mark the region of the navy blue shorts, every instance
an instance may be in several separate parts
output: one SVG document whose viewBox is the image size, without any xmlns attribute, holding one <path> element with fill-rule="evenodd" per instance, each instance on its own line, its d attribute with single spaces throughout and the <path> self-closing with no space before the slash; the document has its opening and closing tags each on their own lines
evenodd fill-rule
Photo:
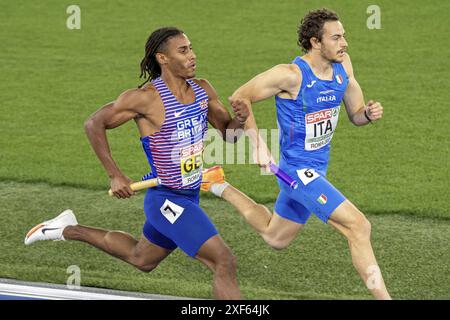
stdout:
<svg viewBox="0 0 450 320">
<path fill-rule="evenodd" d="M 178 247 L 191 257 L 195 256 L 202 245 L 210 238 L 219 233 L 209 218 L 199 206 L 199 189 L 193 190 L 179 190 L 171 189 L 161 186 L 153 188 L 149 188 L 144 199 L 144 210 L 147 218 L 143 228 L 143 234 L 149 241 L 161 247 L 172 250 Z"/>
<path fill-rule="evenodd" d="M 291 168 L 287 169 L 283 169 L 289 176 L 298 182 L 298 189 L 291 189 L 287 184 L 279 180 L 280 191 L 274 209 L 277 214 L 282 217 L 300 224 L 305 224 L 313 212 L 321 220 L 326 223 L 333 212 L 346 198 L 320 173 L 313 169 L 303 168 Z"/>
</svg>

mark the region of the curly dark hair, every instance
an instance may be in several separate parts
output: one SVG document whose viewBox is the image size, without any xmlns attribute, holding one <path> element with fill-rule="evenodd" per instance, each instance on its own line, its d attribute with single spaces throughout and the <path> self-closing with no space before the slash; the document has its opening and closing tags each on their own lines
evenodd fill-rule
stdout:
<svg viewBox="0 0 450 320">
<path fill-rule="evenodd" d="M 177 36 L 184 33 L 183 31 L 177 28 L 173 27 L 164 27 L 154 31 L 149 37 L 146 43 L 145 48 L 145 55 L 140 64 L 141 71 L 140 78 L 146 77 L 146 80 L 138 87 L 141 87 L 147 82 L 157 78 L 161 75 L 161 68 L 156 58 L 156 53 L 160 53 L 165 50 L 165 46 L 168 40 L 172 37 Z"/>
<path fill-rule="evenodd" d="M 323 33 L 323 25 L 328 21 L 338 21 L 339 19 L 338 15 L 333 11 L 326 8 L 320 9 L 308 12 L 308 13 L 301 21 L 297 31 L 298 35 L 298 44 L 304 52 L 308 52 L 312 47 L 310 39 L 314 37 L 321 41 Z"/>
</svg>

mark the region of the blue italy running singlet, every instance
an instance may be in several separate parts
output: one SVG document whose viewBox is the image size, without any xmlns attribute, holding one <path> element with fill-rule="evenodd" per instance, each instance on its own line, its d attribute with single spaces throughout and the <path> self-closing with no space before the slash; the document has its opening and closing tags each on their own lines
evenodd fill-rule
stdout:
<svg viewBox="0 0 450 320">
<path fill-rule="evenodd" d="M 324 176 L 328 165 L 330 147 L 330 143 L 337 125 L 340 107 L 348 82 L 348 77 L 341 63 L 333 63 L 333 80 L 322 80 L 316 77 L 308 63 L 300 57 L 296 57 L 293 62 L 300 68 L 302 75 L 302 84 L 296 100 L 275 97 L 278 126 L 280 130 L 280 168 L 284 169 L 292 167 L 314 168 Z"/>
</svg>

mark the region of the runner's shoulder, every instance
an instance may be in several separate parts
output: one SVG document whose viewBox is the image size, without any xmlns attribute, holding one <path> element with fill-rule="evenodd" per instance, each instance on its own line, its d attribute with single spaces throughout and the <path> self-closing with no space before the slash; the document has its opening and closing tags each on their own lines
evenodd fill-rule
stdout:
<svg viewBox="0 0 450 320">
<path fill-rule="evenodd" d="M 353 69 L 351 61 L 350 56 L 347 52 L 344 52 L 344 56 L 343 60 L 342 65 L 347 74 L 347 76 L 352 76 L 353 74 Z"/>
<path fill-rule="evenodd" d="M 282 82 L 288 87 L 296 87 L 300 85 L 301 85 L 302 79 L 302 75 L 301 71 L 297 65 L 293 63 L 289 63 L 291 64 L 279 64 L 273 67 L 272 70 L 276 72 L 277 78 L 280 77 Z"/>
<path fill-rule="evenodd" d="M 209 98 L 217 96 L 217 95 L 216 91 L 212 85 L 207 79 L 201 78 L 193 78 L 191 80 L 202 88 L 207 94 Z"/>
<path fill-rule="evenodd" d="M 134 89 L 135 91 L 136 99 L 138 99 L 139 100 L 141 104 L 147 105 L 149 106 L 157 104 L 159 105 L 163 103 L 160 95 L 158 90 L 155 88 L 153 84 L 149 83 L 146 84 L 140 88 Z"/>
<path fill-rule="evenodd" d="M 136 94 L 136 96 L 142 99 L 147 100 L 155 99 L 160 97 L 159 94 L 158 90 L 150 83 L 146 83 L 145 85 L 140 88 L 131 89 L 129 90 L 134 90 Z"/>
<path fill-rule="evenodd" d="M 212 86 L 208 80 L 204 78 L 192 78 L 191 80 L 195 83 L 200 86 L 205 90 Z"/>
<path fill-rule="evenodd" d="M 123 106 L 127 109 L 131 109 L 139 113 L 147 113 L 149 109 L 161 104 L 162 104 L 162 101 L 157 90 L 151 84 L 147 85 L 140 88 L 135 88 L 129 89 L 125 91 L 121 94 L 117 100 L 118 104 Z"/>
</svg>

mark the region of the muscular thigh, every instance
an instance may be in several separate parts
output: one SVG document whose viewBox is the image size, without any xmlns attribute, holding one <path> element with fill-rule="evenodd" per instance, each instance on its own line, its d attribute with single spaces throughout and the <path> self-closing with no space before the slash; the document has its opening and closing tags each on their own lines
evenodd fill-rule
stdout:
<svg viewBox="0 0 450 320">
<path fill-rule="evenodd" d="M 135 258 L 140 260 L 144 264 L 156 264 L 165 259 L 174 249 L 170 249 L 164 248 L 155 244 L 151 242 L 143 235 L 142 235 L 137 244 L 134 250 L 134 254 Z"/>
<path fill-rule="evenodd" d="M 281 242 L 289 243 L 296 237 L 299 232 L 304 226 L 304 225 L 291 220 L 285 218 L 275 211 L 269 224 L 267 231 L 263 237 L 266 236 Z"/>
<path fill-rule="evenodd" d="M 231 249 L 228 247 L 220 236 L 221 235 L 216 234 L 207 240 L 200 248 L 195 256 L 199 260 L 211 268 L 222 261 L 230 258 L 232 255 Z"/>
</svg>

